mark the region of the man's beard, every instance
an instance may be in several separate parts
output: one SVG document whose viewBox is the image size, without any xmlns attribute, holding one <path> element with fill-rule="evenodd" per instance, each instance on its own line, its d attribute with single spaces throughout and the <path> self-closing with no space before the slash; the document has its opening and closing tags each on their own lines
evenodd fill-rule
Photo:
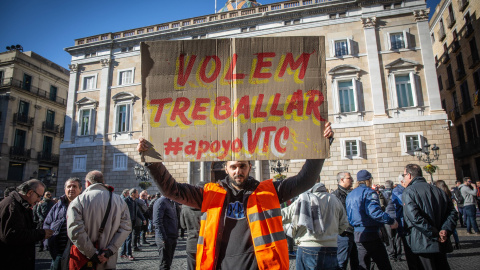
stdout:
<svg viewBox="0 0 480 270">
<path fill-rule="evenodd" d="M 246 180 L 245 176 L 241 175 L 237 175 L 234 177 L 238 176 L 242 176 L 244 179 L 242 183 L 238 183 L 229 175 L 227 175 L 227 178 L 229 182 L 232 185 L 240 189 L 243 189 L 245 185 L 247 178 Z"/>
</svg>

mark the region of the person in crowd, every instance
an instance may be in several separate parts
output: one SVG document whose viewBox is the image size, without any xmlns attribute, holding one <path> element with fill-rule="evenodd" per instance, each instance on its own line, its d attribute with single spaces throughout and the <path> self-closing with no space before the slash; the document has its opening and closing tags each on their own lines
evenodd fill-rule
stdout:
<svg viewBox="0 0 480 270">
<path fill-rule="evenodd" d="M 390 260 L 397 262 L 402 250 L 401 243 L 401 238 L 398 236 L 397 229 L 392 229 L 390 225 L 384 225 L 388 238 L 388 244 L 386 247 Z M 385 212 L 389 214 L 391 218 L 396 218 L 395 206 L 392 202 L 392 195 L 394 182 L 390 180 L 385 180 L 385 188 L 382 192 L 383 196 L 385 199 L 387 205 L 385 208 Z"/>
<path fill-rule="evenodd" d="M 316 269 L 338 270 L 337 249 L 337 236 L 345 231 L 349 225 L 344 207 L 340 201 L 335 195 L 329 193 L 323 183 L 317 183 L 309 191 L 302 193 L 296 201 L 286 208 L 282 209 L 283 223 L 292 223 L 292 236 L 298 245 L 296 261 L 296 270 Z"/>
<path fill-rule="evenodd" d="M 450 190 L 446 184 L 444 180 L 439 180 L 435 181 L 435 186 L 439 188 L 444 191 L 447 195 L 448 199 L 452 200 L 452 194 Z M 454 229 L 452 233 L 455 242 L 454 247 L 454 249 L 460 249 L 459 240 L 458 234 L 456 229 Z"/>
<path fill-rule="evenodd" d="M 345 270 L 347 269 L 348 262 L 350 261 L 350 270 L 357 270 L 359 266 L 357 248 L 354 239 L 354 231 L 353 226 L 349 225 L 345 231 L 338 235 L 337 240 L 337 247 L 338 245 L 337 255 L 338 265 L 340 269 Z M 337 174 L 338 189 L 332 192 L 341 202 L 346 212 L 346 198 L 351 189 L 353 185 L 353 179 L 350 172 L 343 171 Z"/>
<path fill-rule="evenodd" d="M 47 246 L 51 256 L 52 257 L 51 270 L 60 270 L 62 257 L 67 247 L 70 247 L 67 231 L 66 213 L 69 205 L 82 191 L 82 187 L 80 179 L 75 177 L 72 177 L 67 180 L 64 185 L 65 195 L 61 196 L 59 202 L 52 207 L 45 220 L 43 226 L 44 229 L 50 229 L 54 231 L 54 235 L 45 241 L 45 245 Z"/>
<path fill-rule="evenodd" d="M 472 181 L 470 177 L 464 177 L 464 182 L 459 188 L 460 192 L 464 199 L 464 211 L 466 220 L 465 221 L 467 229 L 467 233 L 472 234 L 480 234 L 480 233 L 476 219 L 476 204 L 477 187 Z M 474 232 L 471 232 L 473 228 Z"/>
<path fill-rule="evenodd" d="M 477 205 L 479 212 L 480 210 L 480 180 L 476 181 L 477 195 L 476 193 Z"/>
<path fill-rule="evenodd" d="M 45 186 L 40 180 L 32 179 L 21 184 L 4 199 L 0 203 L 0 253 L 3 259 L 1 269 L 14 269 L 31 270 L 35 269 L 35 243 L 43 239 L 47 239 L 52 236 L 53 231 L 49 229 L 35 229 L 33 220 L 32 206 L 39 202 L 44 194 Z"/>
<path fill-rule="evenodd" d="M 150 218 L 151 219 L 150 215 L 148 211 L 149 203 L 148 198 L 149 196 L 147 191 L 143 190 L 140 194 L 140 199 L 139 197 L 138 201 L 142 214 L 144 215 L 146 224 L 142 224 L 139 242 L 141 241 L 143 245 L 149 245 L 149 241 L 148 243 L 146 239 L 146 234 L 148 230 L 149 222 Z"/>
<path fill-rule="evenodd" d="M 119 248 L 131 232 L 131 224 L 128 207 L 119 195 L 113 193 L 113 187 L 106 185 L 103 175 L 100 171 L 94 170 L 86 174 L 85 181 L 85 191 L 74 199 L 69 205 L 67 212 L 67 230 L 68 236 L 74 246 L 72 248 L 69 265 L 69 269 L 81 269 L 89 260 L 97 264 L 97 270 L 110 269 L 115 269 L 117 261 L 117 252 Z M 105 226 L 102 232 L 99 231 L 101 223 L 106 218 Z M 106 213 L 109 208 L 109 213 L 106 217 Z"/>
<path fill-rule="evenodd" d="M 121 198 L 124 200 L 129 197 L 130 193 L 129 194 L 130 189 L 125 189 L 122 191 Z"/>
<path fill-rule="evenodd" d="M 200 221 L 202 213 L 200 209 L 194 208 L 186 205 L 182 205 L 182 211 L 180 217 L 180 226 L 187 230 L 186 255 L 187 253 L 187 269 L 192 270 L 196 269 L 196 260 L 197 244 L 199 236 L 200 225 Z M 207 182 L 201 182 L 197 185 L 202 188 Z"/>
<path fill-rule="evenodd" d="M 282 225 L 280 209 L 280 204 L 302 193 L 312 187 L 323 166 L 324 160 L 320 159 L 316 160 L 308 159 L 298 175 L 279 181 L 268 180 L 261 182 L 249 177 L 252 166 L 249 161 L 229 161 L 225 163 L 226 178 L 215 183 L 208 183 L 203 188 L 176 182 L 164 165 L 160 162 L 145 164 L 163 196 L 189 206 L 201 209 L 206 214 L 202 221 L 197 248 L 197 268 L 242 269 L 240 270 L 275 268 L 285 269 L 289 267 L 288 247 Z M 136 149 L 140 152 L 146 151 L 150 148 L 142 137 Z M 328 122 L 325 127 L 324 136 L 328 138 L 334 135 Z M 271 215 L 266 216 L 257 210 L 262 209 Z"/>
<path fill-rule="evenodd" d="M 4 199 L 9 196 L 10 192 L 15 191 L 16 188 L 13 186 L 9 186 L 11 187 L 6 187 L 4 191 L 3 196 L 0 200 L 0 201 Z"/>
<path fill-rule="evenodd" d="M 182 204 L 175 202 L 175 204 L 177 212 L 177 224 L 180 224 L 180 219 L 182 208 Z M 180 236 L 183 241 L 185 234 L 185 229 L 184 229 L 180 226 L 178 226 L 178 228 L 180 231 Z"/>
<path fill-rule="evenodd" d="M 47 191 L 46 191 L 42 200 L 38 205 L 36 209 L 37 215 L 37 219 L 38 225 L 37 223 L 37 228 L 41 229 L 43 226 L 45 220 L 49 212 L 55 203 L 52 198 L 52 196 L 51 192 Z M 43 251 L 45 247 L 44 248 L 43 242 L 41 242 L 39 251 Z"/>
<path fill-rule="evenodd" d="M 358 251 L 359 269 L 370 269 L 371 260 L 374 261 L 379 269 L 392 269 L 385 247 L 379 235 L 380 228 L 387 224 L 391 225 L 392 229 L 398 228 L 398 223 L 380 208 L 379 196 L 371 187 L 372 176 L 370 172 L 366 170 L 360 170 L 357 174 L 357 187 L 349 193 L 346 199 L 346 204 L 348 219 L 350 223 L 354 228 L 354 238 Z"/>
<path fill-rule="evenodd" d="M 466 222 L 464 222 L 464 199 L 459 188 L 463 183 L 461 180 L 456 180 L 456 183 L 455 181 L 456 186 L 453 188 L 452 189 L 452 196 L 456 203 L 456 207 L 459 214 L 458 215 L 461 227 L 466 227 Z"/>
<path fill-rule="evenodd" d="M 132 261 L 136 259 L 133 256 L 132 250 L 132 246 L 134 247 L 134 251 L 140 251 L 136 243 L 137 238 L 139 238 L 141 224 L 146 221 L 141 212 L 139 205 L 136 201 L 138 197 L 138 190 L 134 188 L 129 190 L 129 197 L 125 198 L 125 202 L 128 207 L 130 215 L 131 222 L 133 230 L 131 231 L 126 240 L 122 246 L 120 253 L 121 253 L 121 258 L 126 258 Z M 137 217 L 141 221 L 139 222 L 137 221 Z"/>
<path fill-rule="evenodd" d="M 428 183 L 423 176 L 421 167 L 416 164 L 408 164 L 404 170 L 404 180 L 407 185 L 402 195 L 404 222 L 405 226 L 404 228 L 406 240 L 414 255 L 415 259 L 415 263 L 419 269 L 450 269 L 446 254 L 453 250 L 449 237 L 456 227 L 457 218 L 457 211 L 454 209 L 452 201 L 448 198 L 446 193 L 435 186 Z"/>
<path fill-rule="evenodd" d="M 159 266 L 159 270 L 166 270 L 170 269 L 173 259 L 178 237 L 178 225 L 177 206 L 174 201 L 166 197 L 162 197 L 155 202 L 153 214 L 153 222 L 155 226 L 155 240 L 158 248 L 160 265 Z"/>
</svg>

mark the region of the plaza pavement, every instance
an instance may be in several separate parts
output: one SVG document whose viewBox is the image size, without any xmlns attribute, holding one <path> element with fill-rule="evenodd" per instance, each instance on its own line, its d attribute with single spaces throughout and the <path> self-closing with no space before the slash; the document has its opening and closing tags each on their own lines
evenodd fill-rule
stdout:
<svg viewBox="0 0 480 270">
<path fill-rule="evenodd" d="M 449 254 L 449 262 L 452 270 L 473 270 L 480 269 L 480 235 L 468 235 L 465 228 L 458 228 L 458 231 L 461 243 L 461 249 Z M 135 261 L 130 261 L 118 258 L 117 269 L 139 269 L 143 270 L 159 268 L 158 253 L 155 246 L 142 246 L 140 252 L 134 252 Z M 171 270 L 186 270 L 186 241 L 179 238 Z M 48 251 L 37 252 L 36 269 L 40 270 L 49 269 L 51 260 Z M 408 269 L 406 262 L 402 261 L 403 262 L 392 262 L 393 269 L 400 269 L 398 270 Z M 295 269 L 295 259 L 290 257 L 290 269 Z M 154 239 L 151 235 L 147 240 L 153 244 Z"/>
</svg>

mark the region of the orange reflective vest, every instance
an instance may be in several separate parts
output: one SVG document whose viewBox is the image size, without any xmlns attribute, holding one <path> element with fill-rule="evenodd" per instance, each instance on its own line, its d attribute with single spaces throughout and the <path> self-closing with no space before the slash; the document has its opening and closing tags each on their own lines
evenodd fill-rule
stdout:
<svg viewBox="0 0 480 270">
<path fill-rule="evenodd" d="M 282 219 L 280 206 L 278 196 L 271 179 L 261 182 L 248 199 L 246 212 L 254 247 L 255 254 L 259 269 L 289 269 L 288 246 L 282 224 Z M 220 184 L 214 183 L 207 183 L 204 188 L 202 207 L 201 211 L 203 212 L 197 247 L 196 264 L 196 270 L 211 269 L 215 268 L 216 260 L 217 237 L 226 195 L 226 191 Z"/>
</svg>

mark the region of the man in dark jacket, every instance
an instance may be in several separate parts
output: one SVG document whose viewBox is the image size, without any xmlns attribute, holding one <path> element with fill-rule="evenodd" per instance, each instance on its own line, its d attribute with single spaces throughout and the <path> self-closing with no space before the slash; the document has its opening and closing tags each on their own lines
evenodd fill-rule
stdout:
<svg viewBox="0 0 480 270">
<path fill-rule="evenodd" d="M 42 229 L 43 227 L 44 222 L 49 212 L 55 203 L 52 199 L 52 194 L 48 191 L 46 191 L 44 195 L 43 199 L 38 205 L 36 209 L 38 221 L 37 228 Z M 41 242 L 39 251 L 43 251 L 44 247 L 43 242 Z"/>
<path fill-rule="evenodd" d="M 354 231 L 353 226 L 349 225 L 349 226 L 342 234 L 337 237 L 337 243 L 338 247 L 337 254 L 338 265 L 340 269 L 346 270 L 349 259 L 350 261 L 350 269 L 354 270 L 358 269 L 359 264 L 358 259 L 358 254 L 356 245 L 354 239 L 353 233 Z M 332 192 L 342 203 L 346 211 L 346 199 L 349 192 L 353 184 L 353 179 L 349 172 L 341 172 L 337 174 L 338 189 Z"/>
<path fill-rule="evenodd" d="M 387 233 L 388 239 L 387 252 L 391 260 L 396 262 L 400 258 L 402 249 L 401 246 L 401 238 L 398 236 L 397 229 L 392 229 L 389 225 L 385 225 L 385 232 Z M 396 219 L 395 207 L 392 201 L 393 191 L 393 181 L 389 180 L 385 180 L 385 188 L 382 192 L 384 198 L 386 203 L 385 212 L 389 214 L 392 218 Z"/>
<path fill-rule="evenodd" d="M 0 202 L 0 253 L 3 258 L 1 268 L 4 269 L 23 269 L 21 270 L 35 269 L 35 243 L 43 239 L 49 239 L 52 235 L 53 231 L 48 229 L 35 229 L 33 221 L 33 214 L 31 208 L 34 204 L 39 202 L 43 195 L 46 186 L 39 180 L 33 179 L 23 183 L 17 187 L 17 191 L 12 191 L 9 196 Z"/>
<path fill-rule="evenodd" d="M 200 225 L 200 221 L 202 213 L 200 209 L 194 208 L 183 204 L 180 219 L 180 227 L 187 230 L 187 242 L 186 246 L 187 260 L 187 270 L 194 270 L 196 267 L 196 260 L 197 244 L 199 236 Z M 206 182 L 202 182 L 197 186 L 203 187 Z"/>
<path fill-rule="evenodd" d="M 447 258 L 446 253 L 453 251 L 452 245 L 449 238 L 455 228 L 458 217 L 451 200 L 449 200 L 445 192 L 435 186 L 428 183 L 422 175 L 422 170 L 420 166 L 415 164 L 408 164 L 404 170 L 404 180 L 407 186 L 402 195 L 404 219 L 405 225 L 404 229 L 407 242 L 415 256 L 419 267 L 425 269 L 450 269 Z"/>
<path fill-rule="evenodd" d="M 67 180 L 64 185 L 65 191 L 65 195 L 61 196 L 59 202 L 52 207 L 45 220 L 43 226 L 44 229 L 50 229 L 54 231 L 53 236 L 45 241 L 46 246 L 48 246 L 48 249 L 52 258 L 51 270 L 61 269 L 61 260 L 63 253 L 67 247 L 69 242 L 67 228 L 66 215 L 69 203 L 75 199 L 82 191 L 80 178 L 72 177 Z"/>
<path fill-rule="evenodd" d="M 159 253 L 160 264 L 159 269 L 161 270 L 170 269 L 174 255 L 175 248 L 177 243 L 178 233 L 178 225 L 177 208 L 175 202 L 165 197 L 162 197 L 156 201 L 154 205 L 153 216 L 153 222 L 155 226 L 155 239 Z"/>
<path fill-rule="evenodd" d="M 358 187 L 348 194 L 346 201 L 347 213 L 348 219 L 350 223 L 354 228 L 354 238 L 357 245 L 360 269 L 370 269 L 371 259 L 376 263 L 378 268 L 384 270 L 392 269 L 388 257 L 385 247 L 379 236 L 380 228 L 387 224 L 391 225 L 394 230 L 398 227 L 398 223 L 381 209 L 378 193 L 371 189 L 372 174 L 366 170 L 360 170 L 357 174 Z"/>
<path fill-rule="evenodd" d="M 131 223 L 133 229 L 122 246 L 120 254 L 122 258 L 127 258 L 132 261 L 134 260 L 132 249 L 132 244 L 134 244 L 135 240 L 139 237 L 140 233 L 141 224 L 137 225 L 136 220 L 138 217 L 145 224 L 145 219 L 143 215 L 137 202 L 135 201 L 139 198 L 138 189 L 132 188 L 129 192 L 129 196 L 124 199 L 128 207 L 130 215 Z M 138 246 L 134 250 L 139 251 Z M 137 232 L 139 235 L 135 236 Z"/>
</svg>

